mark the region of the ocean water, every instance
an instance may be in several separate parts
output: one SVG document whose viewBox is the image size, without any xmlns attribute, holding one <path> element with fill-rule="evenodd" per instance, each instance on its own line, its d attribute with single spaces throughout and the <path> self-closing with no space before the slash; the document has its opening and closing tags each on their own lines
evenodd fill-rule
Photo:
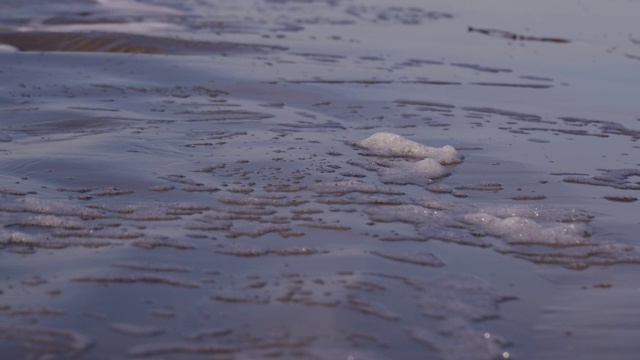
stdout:
<svg viewBox="0 0 640 360">
<path fill-rule="evenodd" d="M 637 26 L 639 1 L 542 1 L 194 0 L 0 1 L 0 357 L 4 359 L 546 359 L 635 359 L 638 353 L 640 248 L 638 243 L 640 182 L 640 31 Z"/>
</svg>

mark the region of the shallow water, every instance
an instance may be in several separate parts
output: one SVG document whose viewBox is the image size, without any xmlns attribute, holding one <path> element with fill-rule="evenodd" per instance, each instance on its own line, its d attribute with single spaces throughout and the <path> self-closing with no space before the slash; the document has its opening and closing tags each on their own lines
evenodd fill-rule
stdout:
<svg viewBox="0 0 640 360">
<path fill-rule="evenodd" d="M 640 34 L 635 26 L 640 3 L 627 1 L 561 4 L 494 1 L 473 2 L 297 1 L 96 1 L 0 1 L 0 217 L 3 227 L 0 231 L 0 354 L 14 359 L 262 359 L 480 359 L 635 359 L 640 309 L 634 301 L 640 255 L 637 241 L 640 168 L 637 94 Z M 453 146 L 463 162 L 444 160 L 423 147 Z M 364 140 L 377 133 L 397 134 L 407 140 L 383 136 L 379 148 Z"/>
</svg>

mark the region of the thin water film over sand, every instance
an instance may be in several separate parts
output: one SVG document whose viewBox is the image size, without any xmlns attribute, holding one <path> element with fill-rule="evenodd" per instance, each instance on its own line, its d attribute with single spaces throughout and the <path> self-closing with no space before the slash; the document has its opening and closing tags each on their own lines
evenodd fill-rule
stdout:
<svg viewBox="0 0 640 360">
<path fill-rule="evenodd" d="M 553 2 L 445 2 L 337 0 L 143 1 L 124 0 L 0 1 L 0 269 L 0 354 L 3 359 L 488 359 L 633 359 L 640 350 L 636 337 L 640 324 L 637 299 L 640 252 L 637 235 L 640 222 L 640 113 L 638 106 L 640 35 L 637 25 L 640 3 L 631 1 L 560 4 Z"/>
</svg>

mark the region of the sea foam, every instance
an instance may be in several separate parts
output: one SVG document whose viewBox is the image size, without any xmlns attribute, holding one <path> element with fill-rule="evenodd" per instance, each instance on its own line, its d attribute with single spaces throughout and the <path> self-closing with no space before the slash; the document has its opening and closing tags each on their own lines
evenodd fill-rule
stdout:
<svg viewBox="0 0 640 360">
<path fill-rule="evenodd" d="M 446 176 L 450 173 L 445 167 L 435 160 L 427 158 L 416 162 L 405 162 L 389 168 L 382 168 L 379 170 L 379 174 L 382 181 L 386 183 L 399 184 L 406 184 L 427 185 L 434 179 Z"/>
<path fill-rule="evenodd" d="M 366 150 L 365 155 L 371 155 L 390 159 L 376 159 L 372 161 L 362 161 L 352 162 L 352 165 L 358 166 L 370 171 L 376 171 L 383 183 L 392 184 L 411 184 L 425 186 L 432 184 L 434 180 L 449 175 L 450 171 L 444 166 L 460 163 L 462 158 L 453 147 L 449 145 L 438 148 L 423 145 L 393 133 L 379 132 L 355 144 L 357 146 Z"/>
<path fill-rule="evenodd" d="M 398 157 L 424 159 L 430 158 L 444 165 L 461 163 L 463 161 L 453 146 L 447 145 L 439 148 L 423 145 L 396 134 L 384 132 L 379 132 L 362 141 L 356 143 L 356 145 L 367 150 L 369 154 L 386 157 Z"/>
</svg>

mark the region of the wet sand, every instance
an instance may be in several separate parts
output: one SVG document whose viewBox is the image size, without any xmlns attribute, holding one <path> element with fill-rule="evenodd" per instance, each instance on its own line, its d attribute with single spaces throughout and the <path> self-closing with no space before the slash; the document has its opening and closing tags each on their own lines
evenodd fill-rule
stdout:
<svg viewBox="0 0 640 360">
<path fill-rule="evenodd" d="M 15 359 L 539 359 L 633 359 L 640 349 L 635 338 L 640 309 L 634 301 L 640 255 L 637 238 L 640 189 L 640 113 L 637 105 L 640 35 L 635 26 L 640 4 L 632 2 L 566 4 L 489 1 L 483 3 L 351 1 L 184 1 L 102 1 L 93 3 L 71 0 L 47 5 L 36 1 L 0 3 L 0 220 L 0 269 L 0 355 Z"/>
</svg>

